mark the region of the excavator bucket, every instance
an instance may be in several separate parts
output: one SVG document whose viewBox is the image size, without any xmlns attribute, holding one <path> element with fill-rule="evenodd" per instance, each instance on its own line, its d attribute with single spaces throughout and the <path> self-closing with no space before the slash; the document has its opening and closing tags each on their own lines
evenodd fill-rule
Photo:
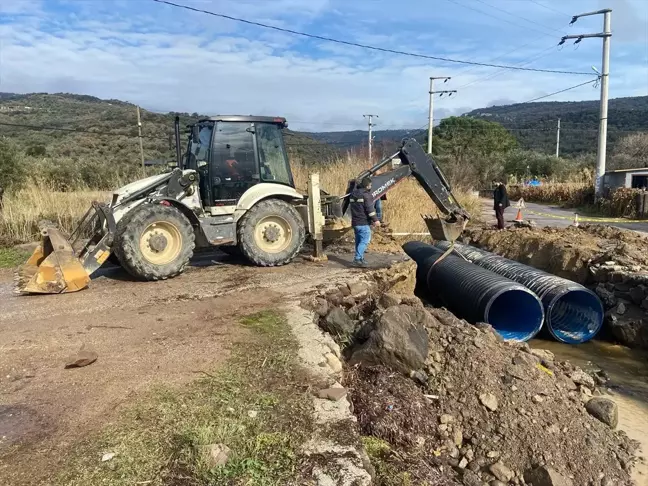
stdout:
<svg viewBox="0 0 648 486">
<path fill-rule="evenodd" d="M 465 229 L 468 220 L 462 217 L 456 215 L 452 215 L 444 219 L 436 216 L 427 215 L 423 215 L 423 218 L 428 228 L 428 230 L 433 240 L 444 240 L 452 242 L 456 241 Z"/>
<path fill-rule="evenodd" d="M 90 283 L 90 277 L 71 245 L 58 229 L 49 227 L 41 230 L 42 240 L 40 246 L 36 248 L 31 256 L 25 264 L 18 268 L 16 275 L 16 293 L 40 293 L 42 294 L 74 292 L 84 289 Z"/>
</svg>

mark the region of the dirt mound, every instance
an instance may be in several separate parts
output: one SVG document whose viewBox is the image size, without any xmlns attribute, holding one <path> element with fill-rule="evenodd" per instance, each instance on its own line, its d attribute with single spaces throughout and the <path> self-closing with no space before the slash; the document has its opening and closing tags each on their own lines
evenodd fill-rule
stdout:
<svg viewBox="0 0 648 486">
<path fill-rule="evenodd" d="M 372 228 L 372 237 L 369 245 L 367 251 L 372 252 L 379 253 L 398 254 L 403 252 L 400 244 L 393 235 L 393 231 L 389 228 L 383 227 Z M 351 228 L 342 233 L 338 233 L 339 238 L 332 240 L 330 244 L 326 246 L 326 250 L 331 252 L 342 251 L 353 251 L 355 243 L 353 231 Z"/>
<path fill-rule="evenodd" d="M 617 432 L 588 414 L 584 405 L 596 392 L 593 378 L 568 363 L 554 363 L 551 353 L 532 350 L 525 344 L 503 343 L 490 326 L 477 327 L 460 320 L 446 310 L 429 309 L 434 324 L 429 327 L 429 352 L 424 375 L 415 377 L 422 386 L 407 377 L 382 367 L 356 367 L 348 376 L 346 381 L 362 433 L 386 441 L 399 457 L 406 457 L 411 470 L 429 482 L 427 474 L 438 474 L 471 485 L 497 480 L 522 484 L 524 475 L 543 467 L 572 480 L 574 485 L 632 484 L 629 475 L 637 445 L 622 432 Z"/>
<path fill-rule="evenodd" d="M 411 262 L 404 262 L 392 268 L 364 275 L 365 280 L 323 290 L 312 297 L 311 308 L 315 308 L 322 328 L 329 331 L 342 348 L 342 356 L 349 360 L 344 382 L 369 453 L 377 472 L 376 484 L 536 484 L 538 477 L 564 479 L 561 483 L 541 482 L 537 484 L 592 485 L 631 485 L 630 474 L 638 444 L 630 440 L 624 432 L 614 430 L 617 408 L 595 384 L 605 382 L 603 377 L 591 376 L 567 362 L 556 362 L 551 352 L 531 349 L 525 343 L 506 343 L 486 324 L 472 326 L 444 309 L 424 308 L 422 302 L 412 295 L 416 266 Z M 589 402 L 597 396 L 596 408 Z M 395 367 L 393 359 L 401 360 Z"/>
<path fill-rule="evenodd" d="M 633 268 L 635 272 L 648 268 L 648 239 L 636 233 L 605 226 L 591 225 L 584 225 L 579 227 L 557 228 L 518 228 L 512 227 L 502 231 L 486 228 L 468 229 L 467 236 L 470 243 L 511 259 L 584 284 L 590 280 L 589 267 L 597 263 L 612 262 L 618 266 Z"/>
</svg>

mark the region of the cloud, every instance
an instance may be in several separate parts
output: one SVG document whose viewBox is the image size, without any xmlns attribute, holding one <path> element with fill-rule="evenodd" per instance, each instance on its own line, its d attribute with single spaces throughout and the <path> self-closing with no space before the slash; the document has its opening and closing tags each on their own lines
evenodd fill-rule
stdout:
<svg viewBox="0 0 648 486">
<path fill-rule="evenodd" d="M 503 71 L 392 55 L 254 28 L 149 2 L 81 2 L 45 4 L 19 14 L 0 24 L 0 90 L 12 92 L 74 92 L 130 101 L 150 109 L 205 113 L 249 113 L 288 116 L 291 127 L 301 130 L 365 129 L 364 113 L 379 113 L 380 129 L 423 126 L 427 119 L 429 75 L 453 76 L 446 89 L 458 89 L 457 97 L 438 99 L 436 119 L 496 103 L 525 101 L 585 81 L 585 77 L 526 72 Z M 276 0 L 270 8 L 270 2 L 193 0 L 190 5 L 249 18 L 264 19 L 274 25 L 298 26 L 325 35 L 441 56 L 502 63 L 524 63 L 534 59 L 528 67 L 588 71 L 591 64 L 600 64 L 600 41 L 583 42 L 579 48 L 549 49 L 555 40 L 545 38 L 544 43 L 514 38 L 508 28 L 502 29 L 487 43 L 477 40 L 488 37 L 496 19 L 489 19 L 482 30 L 475 28 L 481 19 L 476 12 L 466 11 L 466 18 L 458 16 L 462 9 L 432 9 L 411 0 L 403 0 L 397 4 L 381 0 L 360 0 L 346 4 L 338 0 Z M 611 76 L 611 96 L 647 94 L 648 69 L 644 44 L 627 43 L 618 57 L 614 53 L 612 65 L 622 76 Z M 585 86 L 550 99 L 557 100 L 597 98 L 597 91 Z M 538 6 L 548 16 L 537 16 L 539 23 L 556 16 Z M 406 7 L 417 5 L 420 16 L 413 15 Z M 520 2 L 489 2 L 509 7 Z M 452 30 L 445 24 L 448 18 L 456 20 Z"/>
</svg>

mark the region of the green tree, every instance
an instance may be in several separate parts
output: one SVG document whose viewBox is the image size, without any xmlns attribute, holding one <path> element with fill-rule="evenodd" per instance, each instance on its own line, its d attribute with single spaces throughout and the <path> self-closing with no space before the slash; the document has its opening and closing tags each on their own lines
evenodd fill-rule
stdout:
<svg viewBox="0 0 648 486">
<path fill-rule="evenodd" d="M 16 146 L 10 139 L 4 137 L 0 137 L 0 187 L 4 190 L 13 188 L 18 186 L 25 180 L 26 173 L 22 157 L 20 157 Z"/>
<path fill-rule="evenodd" d="M 464 187 L 486 186 L 493 179 L 502 177 L 504 173 L 504 156 L 518 146 L 516 140 L 501 124 L 469 117 L 450 117 L 442 121 L 434 130 L 433 153 L 439 157 L 439 161 L 453 184 Z"/>
</svg>

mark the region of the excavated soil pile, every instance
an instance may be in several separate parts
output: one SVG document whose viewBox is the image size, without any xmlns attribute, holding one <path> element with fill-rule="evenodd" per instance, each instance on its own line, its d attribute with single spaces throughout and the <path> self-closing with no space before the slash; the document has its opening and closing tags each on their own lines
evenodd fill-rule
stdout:
<svg viewBox="0 0 648 486">
<path fill-rule="evenodd" d="M 632 484 L 629 475 L 637 445 L 622 432 L 616 432 L 589 414 L 585 407 L 594 394 L 599 394 L 593 378 L 568 363 L 555 363 L 550 352 L 530 349 L 526 344 L 504 344 L 490 326 L 474 327 L 443 309 L 428 309 L 432 319 L 426 320 L 429 337 L 429 348 L 424 370 L 413 375 L 418 382 L 381 366 L 358 366 L 348 375 L 346 383 L 362 433 L 385 440 L 399 455 L 407 457 L 417 475 L 427 481 L 427 473 L 442 473 L 466 484 L 530 484 L 619 485 Z M 562 483 L 533 481 L 533 476 L 546 474 L 566 480 Z"/>
<path fill-rule="evenodd" d="M 605 306 L 606 314 L 604 331 L 623 344 L 633 347 L 648 348 L 648 238 L 635 232 L 597 225 L 585 225 L 580 227 L 558 228 L 512 228 L 502 231 L 487 229 L 473 229 L 468 232 L 468 239 L 470 243 L 503 256 L 532 266 L 586 285 L 596 292 Z"/>
<path fill-rule="evenodd" d="M 469 242 L 474 245 L 565 278 L 584 283 L 591 281 L 591 274 L 587 269 L 592 266 L 612 262 L 618 267 L 623 267 L 636 272 L 648 271 L 648 239 L 634 232 L 598 225 L 584 225 L 579 227 L 557 228 L 511 228 L 501 231 L 490 229 L 473 229 L 467 231 Z"/>
<path fill-rule="evenodd" d="M 595 384 L 605 382 L 603 377 L 589 375 L 567 362 L 559 364 L 550 352 L 530 349 L 527 344 L 505 343 L 488 325 L 472 326 L 444 309 L 428 309 L 413 295 L 415 264 L 405 261 L 394 268 L 367 275 L 366 280 L 322 291 L 306 303 L 317 311 L 319 325 L 334 337 L 343 349 L 347 370 L 344 381 L 362 434 L 379 440 L 387 448 L 380 447 L 378 470 L 406 471 L 412 484 L 458 484 L 473 485 L 532 484 L 536 486 L 563 485 L 631 485 L 630 472 L 638 445 L 621 432 L 614 431 L 618 417 L 616 405 L 604 397 Z"/>
<path fill-rule="evenodd" d="M 367 250 L 370 252 L 381 253 L 396 254 L 403 253 L 401 246 L 393 235 L 393 232 L 390 228 L 382 227 L 372 229 L 372 237 Z M 327 245 L 327 251 L 353 251 L 355 243 L 353 230 L 349 228 L 341 237 Z"/>
</svg>

